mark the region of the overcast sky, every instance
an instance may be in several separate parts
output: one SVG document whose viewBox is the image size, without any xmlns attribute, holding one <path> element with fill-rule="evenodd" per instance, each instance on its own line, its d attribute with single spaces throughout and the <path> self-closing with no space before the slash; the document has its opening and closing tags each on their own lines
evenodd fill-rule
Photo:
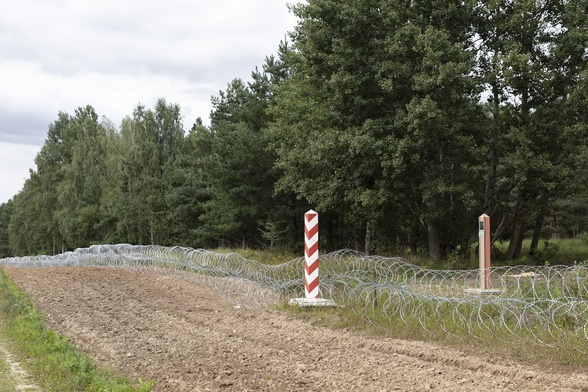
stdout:
<svg viewBox="0 0 588 392">
<path fill-rule="evenodd" d="M 211 109 L 210 98 L 225 88 L 232 79 L 239 78 L 249 81 L 251 71 L 262 65 L 266 56 L 276 53 L 279 43 L 296 24 L 296 19 L 288 10 L 287 3 L 298 3 L 298 0 L 214 0 L 168 0 L 164 1 L 138 0 L 21 0 L 3 2 L 0 15 L 0 203 L 5 202 L 21 190 L 30 168 L 34 168 L 34 158 L 44 142 L 49 124 L 56 120 L 59 110 L 73 114 L 76 108 L 90 104 L 100 116 L 105 116 L 119 126 L 123 117 L 130 114 L 139 102 L 152 109 L 158 97 L 181 106 L 185 128 L 189 129 L 198 116 L 207 124 Z"/>
</svg>

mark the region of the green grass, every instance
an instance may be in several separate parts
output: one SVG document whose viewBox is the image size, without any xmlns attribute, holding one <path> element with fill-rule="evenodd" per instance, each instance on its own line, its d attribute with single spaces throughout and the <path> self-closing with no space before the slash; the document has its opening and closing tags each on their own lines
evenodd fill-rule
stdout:
<svg viewBox="0 0 588 392">
<path fill-rule="evenodd" d="M 18 391 L 16 387 L 16 382 L 12 376 L 9 365 L 6 362 L 4 358 L 0 352 L 0 391 L 5 392 L 16 392 Z"/>
<path fill-rule="evenodd" d="M 237 249 L 220 248 L 218 249 L 214 249 L 215 252 L 222 253 L 236 253 L 247 259 L 259 262 L 268 265 L 278 265 L 303 256 L 305 254 L 296 254 L 276 248 L 272 249 L 259 250 L 255 249 L 245 249 L 241 248 Z"/>
<path fill-rule="evenodd" d="M 136 382 L 116 374 L 112 370 L 98 367 L 90 356 L 80 351 L 65 338 L 47 328 L 44 317 L 31 301 L 10 279 L 2 269 L 0 269 L 0 316 L 3 320 L 5 325 L 4 333 L 13 352 L 23 367 L 33 378 L 37 384 L 41 386 L 47 391 L 102 391 L 123 392 L 130 391 L 146 392 L 152 390 L 153 382 L 146 382 L 140 379 Z"/>
<path fill-rule="evenodd" d="M 0 318 L 0 345 L 2 349 L 0 352 L 0 392 L 18 392 L 35 391 L 39 390 L 36 385 L 31 385 L 31 381 L 27 374 L 15 374 L 15 369 L 13 369 L 15 359 L 8 349 L 10 343 L 6 333 L 5 323 Z M 19 362 L 16 367 L 21 371 L 22 367 Z M 11 358 L 8 357 L 9 354 Z"/>
<path fill-rule="evenodd" d="M 522 244 L 521 257 L 515 260 L 506 260 L 505 256 L 509 245 L 509 241 L 496 241 L 493 245 L 492 256 L 493 264 L 498 265 L 572 265 L 588 261 L 588 233 L 584 233 L 574 238 L 546 239 L 540 239 L 537 251 L 534 256 L 529 256 L 531 239 L 525 239 Z M 466 256 L 460 256 L 456 254 L 449 254 L 444 260 L 434 263 L 430 260 L 426 249 L 419 249 L 417 253 L 401 250 L 396 253 L 381 255 L 385 256 L 396 256 L 404 258 L 410 262 L 425 268 L 438 269 L 478 269 L 477 243 L 474 243 Z"/>
<path fill-rule="evenodd" d="M 331 298 L 341 306 L 337 308 L 301 308 L 289 306 L 286 301 L 279 305 L 278 309 L 293 314 L 310 322 L 336 329 L 349 329 L 376 336 L 384 336 L 408 340 L 429 341 L 455 348 L 476 355 L 481 354 L 490 356 L 509 357 L 525 363 L 568 370 L 576 368 L 583 369 L 588 363 L 588 355 L 585 351 L 586 341 L 582 332 L 563 314 L 555 315 L 553 321 L 562 330 L 554 331 L 544 330 L 540 324 L 530 332 L 521 329 L 518 319 L 507 313 L 501 312 L 496 305 L 490 304 L 481 307 L 476 304 L 461 303 L 457 318 L 453 303 L 439 304 L 435 302 L 424 303 L 417 297 L 405 300 L 397 305 L 403 307 L 404 320 L 393 310 L 394 306 L 384 309 L 383 304 L 395 303 L 395 298 L 391 298 L 385 292 L 371 291 L 364 291 L 362 298 Z M 561 241 L 561 249 L 575 249 L 575 254 L 582 254 L 583 245 L 577 241 Z M 572 295 L 576 288 L 568 287 L 566 292 L 558 292 L 557 288 L 551 287 L 548 292 L 556 296 Z M 535 282 L 535 289 L 540 295 L 543 288 L 547 293 L 547 287 L 542 287 L 543 281 Z M 563 333 L 567 336 L 562 340 L 558 333 Z M 481 318 L 482 323 L 471 323 Z M 264 260 L 263 256 L 252 259 Z M 373 300 L 377 292 L 377 301 Z M 426 264 L 425 260 L 418 264 Z"/>
<path fill-rule="evenodd" d="M 398 316 L 382 311 L 382 305 L 388 298 L 380 293 L 374 310 L 372 292 L 366 297 L 340 308 L 299 309 L 283 304 L 279 307 L 284 311 L 292 313 L 313 323 L 335 328 L 351 329 L 376 336 L 386 336 L 402 339 L 432 341 L 477 355 L 481 353 L 490 356 L 509 357 L 540 366 L 571 368 L 581 368 L 588 365 L 588 354 L 580 352 L 574 348 L 586 346 L 585 337 L 573 333 L 564 346 L 555 349 L 539 344 L 530 336 L 520 336 L 514 339 L 507 329 L 516 330 L 516 320 L 497 320 L 506 325 L 506 329 L 494 328 L 499 313 L 491 305 L 483 309 L 483 315 L 487 316 L 488 324 L 480 326 L 469 325 L 468 319 L 478 317 L 476 308 L 469 309 L 467 304 L 460 307 L 460 313 L 466 315 L 465 319 L 455 318 L 450 304 L 445 304 L 446 308 L 437 308 L 435 304 L 422 304 L 415 301 L 405 315 L 418 311 L 419 317 L 407 317 L 403 320 Z M 121 382 L 109 372 L 97 370 L 91 359 L 73 350 L 66 340 L 50 331 L 44 325 L 42 317 L 25 296 L 13 284 L 0 269 L 0 310 L 10 322 L 12 340 L 24 347 L 18 350 L 22 362 L 30 365 L 29 371 L 38 380 L 50 380 L 38 382 L 48 390 L 65 391 L 83 390 L 92 391 L 149 391 L 150 385 L 139 381 L 138 385 L 128 380 Z M 554 245 L 540 246 L 541 255 L 545 256 L 551 251 L 550 264 L 581 262 L 588 259 L 588 245 L 582 239 L 553 241 Z M 279 251 L 265 251 L 242 249 L 222 249 L 217 251 L 225 253 L 232 252 L 238 253 L 249 259 L 272 265 L 283 263 L 301 256 Z M 536 330 L 536 334 L 549 343 L 548 331 Z M 555 320 L 563 325 L 567 320 Z M 430 318 L 422 316 L 427 314 L 436 315 Z M 528 251 L 529 240 L 524 245 Z M 505 250 L 509 244 L 501 244 Z"/>
<path fill-rule="evenodd" d="M 571 265 L 588 261 L 588 241 L 586 237 L 581 236 L 573 238 L 541 240 L 536 253 L 533 257 L 529 256 L 529 252 L 531 240 L 526 238 L 522 244 L 521 258 L 517 260 L 505 260 L 506 263 L 514 265 L 526 264 L 543 265 Z M 494 243 L 494 247 L 496 254 L 492 256 L 497 260 L 503 260 L 509 245 L 508 241 Z"/>
<path fill-rule="evenodd" d="M 449 309 L 445 312 L 441 309 L 428 309 L 432 304 L 421 306 L 415 303 L 422 312 L 436 313 L 440 319 L 434 317 L 421 319 L 424 325 L 416 318 L 408 316 L 403 320 L 399 317 L 386 315 L 370 306 L 364 307 L 351 304 L 345 307 L 331 308 L 306 308 L 290 306 L 286 302 L 279 304 L 278 309 L 312 324 L 334 329 L 344 329 L 376 337 L 380 336 L 404 340 L 434 342 L 441 346 L 453 348 L 474 356 L 507 358 L 536 367 L 559 369 L 563 371 L 584 371 L 588 363 L 588 354 L 575 350 L 573 346 L 582 347 L 587 343 L 583 338 L 576 336 L 570 339 L 567 344 L 556 349 L 539 344 L 530 337 L 515 338 L 504 328 L 492 328 L 490 323 L 486 326 L 494 330 L 491 332 L 479 326 L 469 326 L 469 332 L 464 331 L 468 328 L 466 321 L 453 319 L 453 309 Z M 548 335 L 539 330 L 535 331 L 549 343 Z M 482 310 L 491 317 L 493 311 L 490 307 Z M 461 310 L 467 313 L 467 308 Z"/>
</svg>

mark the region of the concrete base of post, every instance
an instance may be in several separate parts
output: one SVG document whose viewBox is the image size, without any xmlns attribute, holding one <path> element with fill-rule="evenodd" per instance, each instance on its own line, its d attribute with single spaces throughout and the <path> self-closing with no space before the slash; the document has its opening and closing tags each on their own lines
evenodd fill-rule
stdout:
<svg viewBox="0 0 588 392">
<path fill-rule="evenodd" d="M 465 293 L 471 294 L 482 295 L 489 295 L 502 294 L 503 291 L 499 289 L 483 289 L 476 288 L 472 289 L 464 289 Z"/>
<path fill-rule="evenodd" d="M 336 307 L 338 306 L 334 301 L 322 298 L 294 298 L 289 301 L 289 305 L 293 306 L 295 305 L 301 307 Z"/>
</svg>

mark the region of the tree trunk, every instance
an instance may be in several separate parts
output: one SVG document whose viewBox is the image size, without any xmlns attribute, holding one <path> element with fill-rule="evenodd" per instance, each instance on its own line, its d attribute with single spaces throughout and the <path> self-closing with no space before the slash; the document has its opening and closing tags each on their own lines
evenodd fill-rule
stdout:
<svg viewBox="0 0 588 392">
<path fill-rule="evenodd" d="M 515 212 L 514 222 L 513 229 L 510 240 L 509 247 L 507 251 L 506 258 L 508 260 L 518 259 L 520 257 L 522 245 L 522 242 L 524 238 L 524 212 L 523 203 L 521 199 L 518 200 Z"/>
<path fill-rule="evenodd" d="M 372 233 L 371 224 L 369 220 L 368 220 L 366 224 L 365 243 L 365 251 L 366 255 L 370 255 L 371 253 Z"/>
<path fill-rule="evenodd" d="M 412 253 L 416 253 L 418 250 L 418 233 L 419 229 L 415 227 L 413 227 L 410 232 L 409 235 L 409 243 L 410 249 Z"/>
<path fill-rule="evenodd" d="M 439 233 L 436 225 L 431 216 L 433 216 L 436 211 L 436 203 L 434 199 L 433 199 L 427 203 L 428 211 L 430 216 L 427 220 L 428 237 L 429 251 L 429 256 L 432 261 L 435 262 L 441 261 L 442 257 L 441 248 L 441 242 Z"/>
<path fill-rule="evenodd" d="M 319 227 L 324 227 L 324 231 L 321 231 L 325 234 L 322 238 L 325 240 L 321 242 L 321 246 L 324 251 L 327 252 L 330 250 L 338 249 L 337 226 L 337 214 L 331 214 L 323 213 L 324 219 L 321 221 L 325 224 Z"/>
<path fill-rule="evenodd" d="M 494 195 L 496 182 L 497 164 L 497 159 L 498 137 L 500 125 L 500 99 L 497 81 L 495 81 L 492 86 L 493 102 L 492 117 L 493 115 L 492 139 L 489 151 L 490 166 L 486 185 L 485 196 L 485 206 L 484 211 L 487 215 L 491 216 L 494 211 Z"/>
<path fill-rule="evenodd" d="M 559 239 L 559 226 L 557 217 L 557 213 L 554 212 L 553 215 L 552 226 L 551 235 L 551 239 Z"/>
<path fill-rule="evenodd" d="M 535 223 L 535 226 L 532 239 L 530 246 L 529 252 L 529 256 L 534 256 L 537 250 L 543 226 L 545 215 L 545 209 L 541 208 L 538 212 Z"/>
<path fill-rule="evenodd" d="M 515 222 L 508 249 L 506 256 L 507 260 L 512 260 L 517 259 L 520 257 L 523 238 L 524 226 L 524 219 L 517 219 Z"/>
<path fill-rule="evenodd" d="M 154 221 L 152 218 L 150 221 L 150 241 L 151 245 L 154 245 Z"/>
<path fill-rule="evenodd" d="M 441 249 L 440 238 L 436 225 L 430 221 L 427 223 L 428 229 L 429 257 L 435 262 L 441 261 L 442 257 Z"/>
<path fill-rule="evenodd" d="M 503 235 L 506 230 L 506 228 L 510 225 L 511 219 L 511 218 L 508 213 L 507 214 L 506 212 L 502 214 L 502 218 L 500 222 L 494 231 L 493 236 L 492 234 L 491 242 L 492 244 L 499 239 Z"/>
</svg>

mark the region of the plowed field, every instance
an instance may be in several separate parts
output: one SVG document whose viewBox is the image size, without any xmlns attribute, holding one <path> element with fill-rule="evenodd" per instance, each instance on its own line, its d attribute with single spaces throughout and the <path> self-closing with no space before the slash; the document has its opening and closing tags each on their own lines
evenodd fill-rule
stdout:
<svg viewBox="0 0 588 392">
<path fill-rule="evenodd" d="M 588 378 L 585 374 L 556 373 L 498 358 L 486 359 L 427 343 L 364 336 L 356 333 L 317 326 L 274 310 L 250 308 L 226 302 L 211 290 L 161 275 L 131 273 L 123 270 L 100 268 L 56 268 L 40 269 L 5 267 L 6 271 L 16 283 L 30 295 L 45 313 L 51 327 L 68 336 L 71 340 L 101 363 L 110 365 L 131 376 L 157 381 L 154 391 L 426 391 L 571 391 L 588 390 Z"/>
</svg>

